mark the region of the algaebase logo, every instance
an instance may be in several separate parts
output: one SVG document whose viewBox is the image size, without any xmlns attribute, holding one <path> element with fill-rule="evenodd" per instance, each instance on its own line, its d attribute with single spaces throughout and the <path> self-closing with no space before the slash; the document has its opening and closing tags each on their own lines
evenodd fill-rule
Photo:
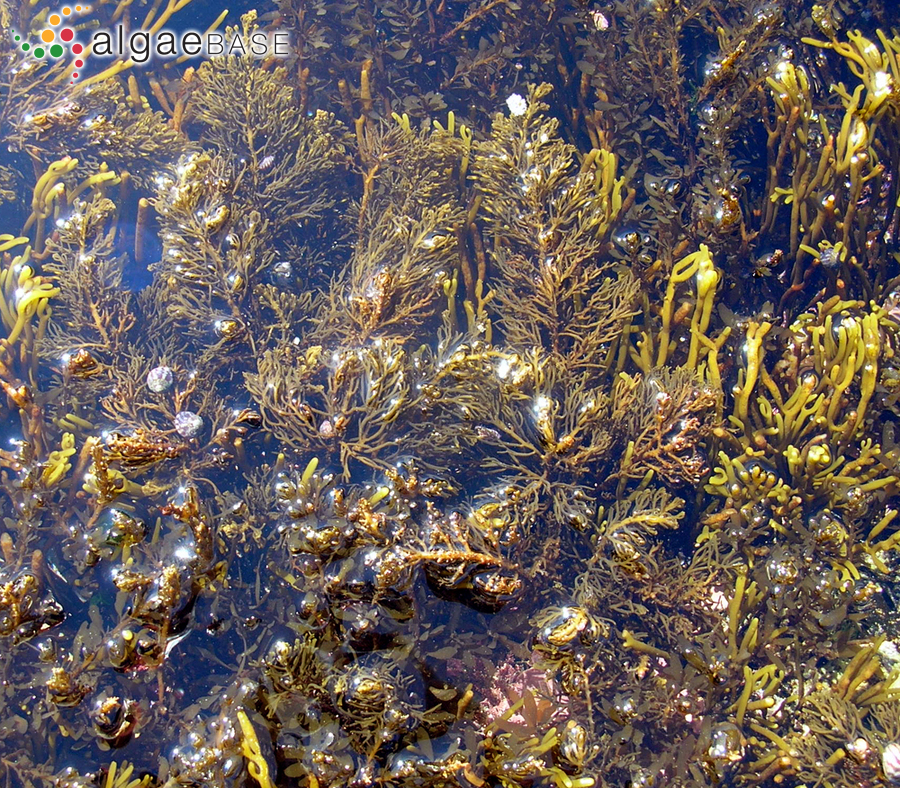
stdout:
<svg viewBox="0 0 900 788">
<path fill-rule="evenodd" d="M 73 58 L 71 79 L 76 80 L 88 54 L 101 59 L 116 57 L 127 59 L 129 66 L 147 62 L 151 56 L 164 59 L 181 57 L 250 56 L 256 59 L 268 57 L 284 58 L 290 54 L 290 37 L 288 31 L 282 30 L 265 31 L 254 28 L 247 30 L 230 29 L 226 33 L 213 29 L 225 18 L 225 11 L 213 26 L 204 33 L 191 30 L 177 32 L 153 27 L 147 31 L 139 29 L 129 31 L 120 23 L 110 30 L 100 29 L 94 31 L 87 45 L 75 41 L 76 29 L 68 24 L 66 18 L 74 14 L 83 14 L 91 11 L 91 6 L 85 5 L 64 6 L 59 12 L 49 14 L 38 44 L 15 32 L 13 38 L 23 51 L 39 59 L 47 57 L 58 59 L 66 55 L 67 50 Z"/>
<path fill-rule="evenodd" d="M 80 5 L 64 6 L 59 12 L 51 13 L 47 18 L 47 26 L 40 32 L 40 42 L 35 44 L 29 41 L 19 34 L 13 34 L 14 41 L 18 43 L 23 51 L 32 55 L 36 58 L 42 59 L 48 56 L 54 59 L 62 58 L 68 50 L 70 56 L 74 57 L 73 65 L 75 69 L 71 75 L 73 82 L 80 75 L 77 69 L 81 69 L 84 65 L 85 49 L 83 45 L 75 40 L 75 32 L 74 28 L 66 24 L 67 18 L 74 14 L 82 14 L 91 11 L 91 6 Z"/>
</svg>

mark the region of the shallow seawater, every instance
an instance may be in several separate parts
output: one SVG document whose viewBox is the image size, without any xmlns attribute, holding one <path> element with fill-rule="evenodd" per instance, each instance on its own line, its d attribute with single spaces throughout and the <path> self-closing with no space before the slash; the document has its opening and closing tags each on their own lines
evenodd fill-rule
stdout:
<svg viewBox="0 0 900 788">
<path fill-rule="evenodd" d="M 59 5 L 0 1 L 0 774 L 7 786 L 402 788 L 892 785 L 900 779 L 900 642 L 897 631 L 900 458 L 895 432 L 900 413 L 900 19 L 890 3 L 744 1 L 298 0 L 224 7 L 204 0 Z"/>
</svg>

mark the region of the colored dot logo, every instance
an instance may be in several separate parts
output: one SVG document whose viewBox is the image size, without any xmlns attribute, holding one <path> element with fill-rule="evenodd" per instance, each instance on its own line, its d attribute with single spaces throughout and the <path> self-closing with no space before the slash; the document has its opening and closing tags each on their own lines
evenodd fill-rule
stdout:
<svg viewBox="0 0 900 788">
<path fill-rule="evenodd" d="M 76 5 L 74 6 L 65 6 L 58 12 L 49 14 L 44 27 L 39 34 L 39 41 L 35 43 L 24 40 L 20 34 L 14 34 L 13 39 L 20 47 L 23 52 L 29 53 L 40 60 L 47 56 L 57 60 L 65 55 L 67 48 L 75 58 L 73 62 L 74 69 L 71 75 L 73 82 L 79 77 L 79 71 L 84 65 L 84 46 L 74 40 L 76 32 L 73 28 L 67 24 L 67 18 L 75 14 L 82 14 L 90 11 L 91 7 L 87 5 Z"/>
</svg>

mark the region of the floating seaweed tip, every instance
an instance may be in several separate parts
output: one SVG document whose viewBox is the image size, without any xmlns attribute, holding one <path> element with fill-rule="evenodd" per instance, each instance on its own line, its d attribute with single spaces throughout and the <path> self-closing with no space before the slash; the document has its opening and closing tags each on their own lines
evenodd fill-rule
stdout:
<svg viewBox="0 0 900 788">
<path fill-rule="evenodd" d="M 103 784 L 103 788 L 145 788 L 151 784 L 153 779 L 150 775 L 145 775 L 140 778 L 131 779 L 134 769 L 133 765 L 126 761 L 121 762 L 121 770 L 114 760 L 110 765 Z"/>
</svg>

